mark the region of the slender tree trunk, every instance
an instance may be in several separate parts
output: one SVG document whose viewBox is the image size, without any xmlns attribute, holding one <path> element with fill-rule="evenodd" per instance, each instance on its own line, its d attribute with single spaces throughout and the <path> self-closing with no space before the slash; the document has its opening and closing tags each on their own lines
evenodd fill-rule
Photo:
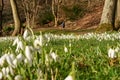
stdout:
<svg viewBox="0 0 120 80">
<path fill-rule="evenodd" d="M 101 19 L 99 27 L 98 26 L 97 31 L 108 31 L 113 30 L 113 26 L 115 14 L 114 10 L 115 12 L 115 4 L 116 6 L 115 1 L 117 0 L 105 0 L 105 2 L 103 10 Z"/>
<path fill-rule="evenodd" d="M 120 0 L 117 0 L 117 5 L 116 9 L 115 22 L 115 28 L 117 31 L 120 27 Z"/>
<path fill-rule="evenodd" d="M 0 36 L 2 33 L 2 17 L 3 7 L 4 5 L 3 0 L 0 0 Z"/>
<path fill-rule="evenodd" d="M 54 18 L 54 27 L 57 27 L 58 20 L 58 16 L 59 4 L 59 0 L 52 0 L 52 11 Z"/>
<path fill-rule="evenodd" d="M 13 36 L 17 35 L 20 31 L 20 27 L 21 25 L 20 20 L 17 9 L 17 5 L 15 1 L 16 0 L 10 0 L 11 5 L 12 9 L 13 16 L 14 22 L 14 26 L 15 28 L 12 34 L 12 36 Z"/>
</svg>

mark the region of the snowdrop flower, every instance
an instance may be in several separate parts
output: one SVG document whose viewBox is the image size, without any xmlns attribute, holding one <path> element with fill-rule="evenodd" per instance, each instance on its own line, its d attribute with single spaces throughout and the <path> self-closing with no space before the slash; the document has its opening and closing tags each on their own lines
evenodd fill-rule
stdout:
<svg viewBox="0 0 120 80">
<path fill-rule="evenodd" d="M 12 45 L 15 46 L 17 43 L 18 45 L 19 40 L 20 41 L 18 37 L 14 40 L 14 41 Z"/>
<path fill-rule="evenodd" d="M 25 55 L 28 60 L 31 61 L 33 57 L 32 52 L 30 46 L 26 46 L 25 49 Z"/>
<path fill-rule="evenodd" d="M 16 75 L 18 76 L 15 76 L 14 80 L 23 80 L 21 75 Z"/>
<path fill-rule="evenodd" d="M 25 39 L 29 36 L 29 32 L 28 29 L 26 29 L 23 34 L 23 38 Z"/>
<path fill-rule="evenodd" d="M 66 77 L 65 80 L 73 80 L 72 75 L 71 77 L 70 75 Z"/>
<path fill-rule="evenodd" d="M 26 63 L 27 65 L 28 61 L 27 59 L 26 59 L 24 59 L 24 63 Z"/>
<path fill-rule="evenodd" d="M 5 66 L 4 68 L 3 66 L 2 71 L 3 75 L 6 76 L 7 74 Z"/>
<path fill-rule="evenodd" d="M 7 75 L 8 75 L 10 71 L 8 66 L 7 68 L 6 66 L 6 71 Z"/>
<path fill-rule="evenodd" d="M 13 75 L 14 75 L 14 72 L 12 67 L 9 67 L 10 74 Z"/>
<path fill-rule="evenodd" d="M 16 57 L 19 63 L 24 59 L 23 55 L 21 53 L 16 56 L 18 57 Z"/>
<path fill-rule="evenodd" d="M 0 74 L 0 80 L 2 80 L 3 75 L 1 71 Z"/>
<path fill-rule="evenodd" d="M 119 47 L 116 47 L 115 50 L 115 52 L 118 52 L 119 51 Z"/>
<path fill-rule="evenodd" d="M 20 49 L 23 50 L 24 50 L 24 46 L 22 41 L 19 41 L 17 45 L 16 51 L 17 53 Z"/>
<path fill-rule="evenodd" d="M 43 45 L 43 40 L 42 35 L 38 36 L 34 41 L 34 47 L 38 49 L 39 47 Z"/>
<path fill-rule="evenodd" d="M 17 66 L 18 60 L 16 59 L 12 61 L 14 62 L 13 63 L 16 68 Z"/>
<path fill-rule="evenodd" d="M 13 66 L 12 60 L 9 54 L 6 56 L 6 59 L 7 63 L 11 66 Z"/>
<path fill-rule="evenodd" d="M 40 41 L 37 39 L 35 39 L 34 42 L 34 47 L 37 49 L 39 49 L 41 44 L 40 45 Z"/>
<path fill-rule="evenodd" d="M 10 54 L 10 57 L 12 61 L 16 58 L 15 57 L 14 54 Z"/>
<path fill-rule="evenodd" d="M 115 58 L 116 57 L 115 50 L 111 48 L 108 50 L 108 57 L 113 58 Z"/>
<path fill-rule="evenodd" d="M 29 64 L 29 66 L 32 66 L 32 60 L 24 59 L 24 63 Z"/>
<path fill-rule="evenodd" d="M 66 54 L 68 51 L 67 47 L 65 45 L 64 50 Z"/>
<path fill-rule="evenodd" d="M 54 60 L 55 62 L 57 58 L 57 55 L 53 52 L 50 54 L 51 56 Z"/>
<path fill-rule="evenodd" d="M 5 62 L 6 58 L 6 56 L 9 54 L 4 54 L 0 59 L 0 66 L 3 66 Z"/>
<path fill-rule="evenodd" d="M 45 57 L 45 63 L 48 67 L 49 64 L 49 61 L 48 54 L 46 54 Z"/>
</svg>

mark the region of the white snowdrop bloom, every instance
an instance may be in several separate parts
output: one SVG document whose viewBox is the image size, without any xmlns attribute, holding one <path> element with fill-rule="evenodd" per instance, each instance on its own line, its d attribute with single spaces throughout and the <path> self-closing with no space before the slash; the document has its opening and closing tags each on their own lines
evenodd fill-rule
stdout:
<svg viewBox="0 0 120 80">
<path fill-rule="evenodd" d="M 16 57 L 19 63 L 24 59 L 23 55 L 21 53 L 16 56 L 18 57 Z"/>
<path fill-rule="evenodd" d="M 23 34 L 23 38 L 25 39 L 29 36 L 29 32 L 28 29 L 26 29 Z"/>
<path fill-rule="evenodd" d="M 8 66 L 7 68 L 6 66 L 6 71 L 7 75 L 8 75 L 10 71 Z"/>
<path fill-rule="evenodd" d="M 14 66 L 17 67 L 18 61 L 19 60 L 15 59 L 13 61 Z"/>
<path fill-rule="evenodd" d="M 40 47 L 40 43 L 38 39 L 35 39 L 34 42 L 34 47 L 37 49 L 41 48 Z"/>
<path fill-rule="evenodd" d="M 43 44 L 43 38 L 41 34 L 39 37 L 40 46 L 44 45 Z"/>
<path fill-rule="evenodd" d="M 15 80 L 23 80 L 21 75 L 16 75 L 14 79 Z"/>
<path fill-rule="evenodd" d="M 49 61 L 48 54 L 46 54 L 45 57 L 45 63 L 48 67 L 49 64 Z"/>
<path fill-rule="evenodd" d="M 12 45 L 14 46 L 17 45 L 19 41 L 20 41 L 18 37 L 17 37 L 14 41 Z"/>
<path fill-rule="evenodd" d="M 72 75 L 71 77 L 70 75 L 66 77 L 65 80 L 73 80 Z"/>
<path fill-rule="evenodd" d="M 111 48 L 108 50 L 108 57 L 113 58 L 115 58 L 116 57 L 115 50 Z"/>
<path fill-rule="evenodd" d="M 7 63 L 11 66 L 13 66 L 13 63 L 11 62 L 13 62 L 9 54 L 6 56 L 6 59 Z"/>
<path fill-rule="evenodd" d="M 14 75 L 14 72 L 12 67 L 9 67 L 10 74 L 13 75 Z"/>
<path fill-rule="evenodd" d="M 11 57 L 12 61 L 15 59 L 15 55 L 14 54 L 10 54 L 10 59 Z"/>
<path fill-rule="evenodd" d="M 69 47 L 71 47 L 71 43 L 69 43 Z"/>
<path fill-rule="evenodd" d="M 0 74 L 0 80 L 2 80 L 3 75 L 1 71 Z"/>
<path fill-rule="evenodd" d="M 115 52 L 118 52 L 119 51 L 119 47 L 116 47 L 115 50 Z"/>
<path fill-rule="evenodd" d="M 4 68 L 3 66 L 2 71 L 3 75 L 6 76 L 7 74 L 5 66 Z"/>
<path fill-rule="evenodd" d="M 5 62 L 7 54 L 3 54 L 5 55 L 1 56 L 0 61 L 0 66 L 4 66 L 3 65 Z"/>
<path fill-rule="evenodd" d="M 57 58 L 57 55 L 53 52 L 49 54 L 51 55 L 51 56 L 54 60 L 55 62 Z"/>
<path fill-rule="evenodd" d="M 43 45 L 43 40 L 42 35 L 38 36 L 34 41 L 34 47 L 38 49 L 39 49 L 39 47 Z"/>
<path fill-rule="evenodd" d="M 5 59 L 4 58 L 0 58 L 0 66 L 3 66 L 5 61 Z"/>
<path fill-rule="evenodd" d="M 22 41 L 19 41 L 17 45 L 16 51 L 17 53 L 20 49 L 23 50 L 24 50 L 24 45 Z"/>
<path fill-rule="evenodd" d="M 33 57 L 32 52 L 30 48 L 30 46 L 26 46 L 25 49 L 25 55 L 28 60 L 31 61 Z"/>
<path fill-rule="evenodd" d="M 32 66 L 32 60 L 24 59 L 24 63 L 29 64 L 29 66 Z"/>
<path fill-rule="evenodd" d="M 28 61 L 27 59 L 26 59 L 24 59 L 24 63 L 26 63 L 27 65 Z"/>
<path fill-rule="evenodd" d="M 64 52 L 67 53 L 68 51 L 67 47 L 65 45 L 64 50 Z"/>
</svg>

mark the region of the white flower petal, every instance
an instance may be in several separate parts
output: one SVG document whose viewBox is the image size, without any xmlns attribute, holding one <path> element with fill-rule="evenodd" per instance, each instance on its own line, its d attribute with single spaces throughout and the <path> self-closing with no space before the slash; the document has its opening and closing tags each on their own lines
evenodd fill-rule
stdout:
<svg viewBox="0 0 120 80">
<path fill-rule="evenodd" d="M 73 80 L 72 75 L 71 77 L 70 75 L 66 77 L 65 80 Z"/>
<path fill-rule="evenodd" d="M 16 75 L 18 76 L 15 76 L 14 80 L 23 80 L 21 75 Z"/>
<path fill-rule="evenodd" d="M 0 80 L 2 80 L 3 75 L 1 71 L 0 74 Z"/>
</svg>

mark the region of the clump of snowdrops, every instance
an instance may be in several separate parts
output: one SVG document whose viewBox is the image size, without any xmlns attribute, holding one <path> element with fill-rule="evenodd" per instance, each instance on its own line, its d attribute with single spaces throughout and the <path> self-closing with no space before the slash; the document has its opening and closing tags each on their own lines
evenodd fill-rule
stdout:
<svg viewBox="0 0 120 80">
<path fill-rule="evenodd" d="M 57 80 L 58 77 L 60 77 L 59 71 L 60 63 L 60 58 L 58 54 L 57 56 L 57 51 L 55 51 L 51 48 L 49 52 L 47 52 L 44 48 L 44 46 L 47 46 L 50 40 L 49 37 L 43 37 L 42 33 L 40 31 L 40 35 L 36 36 L 36 34 L 35 36 L 31 29 L 26 29 L 23 35 L 24 36 L 17 36 L 13 42 L 12 47 L 7 48 L 4 52 L 1 53 L 3 54 L 0 58 L 0 80 L 2 79 L 3 80 Z M 64 45 L 65 49 L 64 48 L 66 54 L 68 51 L 68 50 Z M 73 80 L 72 76 L 70 79 Z M 72 75 L 74 75 L 73 72 Z M 69 79 L 64 79 L 67 80 Z M 71 63 L 72 65 L 72 62 Z M 74 67 L 74 64 L 73 65 Z"/>
</svg>

